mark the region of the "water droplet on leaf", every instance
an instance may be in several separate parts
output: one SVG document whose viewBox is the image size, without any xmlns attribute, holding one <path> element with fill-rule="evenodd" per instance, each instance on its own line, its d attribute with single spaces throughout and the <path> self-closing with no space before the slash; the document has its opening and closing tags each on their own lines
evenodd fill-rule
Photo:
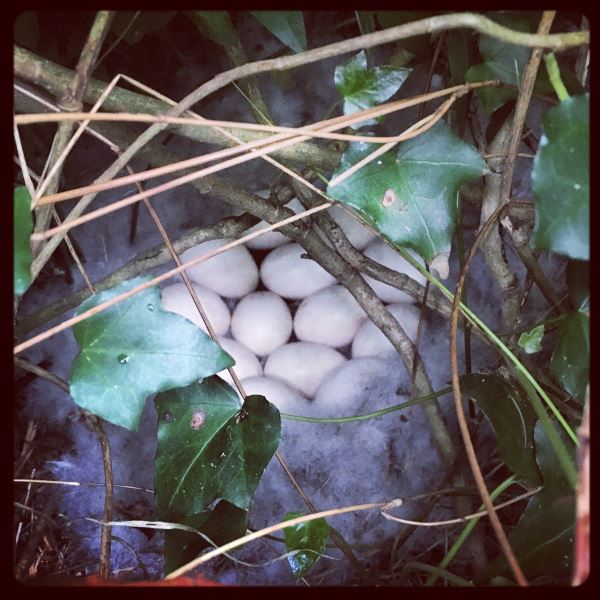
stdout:
<svg viewBox="0 0 600 600">
<path fill-rule="evenodd" d="M 147 309 L 152 312 L 153 310 L 154 312 L 154 305 L 152 303 L 148 303 L 150 304 L 147 304 Z"/>
</svg>

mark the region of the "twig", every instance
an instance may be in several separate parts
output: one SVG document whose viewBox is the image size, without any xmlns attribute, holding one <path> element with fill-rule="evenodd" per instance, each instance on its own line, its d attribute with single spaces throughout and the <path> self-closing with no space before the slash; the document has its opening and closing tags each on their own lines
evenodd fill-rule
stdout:
<svg viewBox="0 0 600 600">
<path fill-rule="evenodd" d="M 427 76 L 424 93 L 428 93 L 430 90 L 433 77 L 435 69 L 445 37 L 446 37 L 445 32 L 441 32 L 438 38 Z M 423 118 L 424 112 L 426 107 L 426 103 L 423 103 L 419 109 L 418 118 L 419 119 Z"/>
<path fill-rule="evenodd" d="M 112 14 L 108 11 L 101 11 L 97 14 L 85 44 L 82 50 L 74 76 L 59 100 L 58 105 L 62 110 L 69 111 L 81 110 L 82 104 L 82 99 L 97 57 L 112 20 Z M 72 129 L 72 125 L 68 123 L 61 123 L 57 130 L 47 164 L 53 166 L 44 181 L 40 183 L 40 188 L 49 189 L 51 194 L 58 188 L 60 176 L 60 167 L 64 161 L 63 152 L 68 143 Z M 34 232 L 44 231 L 49 223 L 51 212 L 48 208 L 40 208 L 36 213 L 36 224 Z M 36 256 L 39 244 L 33 243 L 33 252 Z"/>
<path fill-rule="evenodd" d="M 453 313 L 451 321 L 450 338 L 450 356 L 455 405 L 461 433 L 473 475 L 492 524 L 496 536 L 519 585 L 527 587 L 527 582 L 517 561 L 500 522 L 496 514 L 478 463 L 468 429 L 462 405 L 458 368 L 457 347 L 457 336 L 458 310 L 463 287 L 470 263 L 479 245 L 485 236 L 500 211 L 497 209 L 490 217 L 481 229 L 461 271 L 453 303 Z M 526 110 L 521 99 L 522 93 L 526 96 L 528 105 L 540 57 L 542 52 L 535 49 L 525 72 L 522 91 L 517 102 L 513 124 L 513 131 L 517 139 L 511 140 L 507 162 L 509 177 L 505 169 L 506 179 L 503 179 L 501 202 L 499 208 L 503 208 L 509 197 L 510 187 L 514 165 L 514 161 L 522 129 L 522 125 Z M 544 11 L 538 31 L 549 30 L 555 13 L 551 11 Z M 533 60 L 537 53 L 537 62 Z"/>
<path fill-rule="evenodd" d="M 200 556 L 167 575 L 164 579 L 169 580 L 174 579 L 204 563 L 216 557 L 224 554 L 251 541 L 255 540 L 280 530 L 317 519 L 321 519 L 351 512 L 355 512 L 367 510 L 380 509 L 387 504 L 379 501 L 378 503 L 371 503 L 326 510 L 299 517 L 273 525 L 251 533 Z"/>
<path fill-rule="evenodd" d="M 69 82 L 74 72 L 15 45 L 15 75 L 43 88 L 55 96 Z M 107 110 L 119 112 L 133 112 L 153 114 L 161 114 L 171 106 L 168 102 L 152 98 L 123 88 L 115 87 L 107 97 L 104 105 Z M 307 163 L 326 169 L 334 168 L 339 160 L 339 154 L 311 143 L 306 142 L 277 152 L 279 156 L 297 163 Z M 182 125 L 172 127 L 174 133 L 196 141 L 223 146 L 236 145 L 230 139 L 212 128 L 203 126 L 195 127 Z M 92 79 L 84 98 L 87 103 L 94 104 L 106 89 L 107 83 Z M 230 131 L 245 142 L 256 141 L 268 135 L 240 130 Z M 129 77 L 122 75 L 123 80 L 130 81 Z"/>
<path fill-rule="evenodd" d="M 49 381 L 64 391 L 69 395 L 70 391 L 68 383 L 45 369 L 26 360 L 20 357 L 15 356 L 13 360 L 14 360 L 15 365 L 24 370 L 32 373 Z"/>
<path fill-rule="evenodd" d="M 97 58 L 102 45 L 110 27 L 114 13 L 107 11 L 99 11 L 96 16 L 85 45 L 81 53 L 74 78 L 59 103 L 59 107 L 64 110 L 69 111 L 79 110 L 82 105 L 82 100 Z"/>
<path fill-rule="evenodd" d="M 84 412 L 88 421 L 94 428 L 98 436 L 100 443 L 102 452 L 105 482 L 105 493 L 103 513 L 103 523 L 101 529 L 100 558 L 100 577 L 107 579 L 110 577 L 111 535 L 112 530 L 111 526 L 106 524 L 112 520 L 113 492 L 113 479 L 111 455 L 108 437 L 102 423 L 100 418 L 86 412 Z"/>
<path fill-rule="evenodd" d="M 470 27 L 482 33 L 512 43 L 530 46 L 538 45 L 560 49 L 587 43 L 589 39 L 589 32 L 577 32 L 544 36 L 515 32 L 479 15 L 465 13 L 461 14 L 437 16 L 336 43 L 292 56 L 255 62 L 223 72 L 199 87 L 186 97 L 177 105 L 167 112 L 167 116 L 177 116 L 210 94 L 240 78 L 267 71 L 289 69 L 360 49 L 372 47 L 407 37 L 449 29 L 463 27 Z M 107 180 L 113 177 L 136 153 L 139 149 L 166 127 L 162 124 L 155 124 L 144 132 L 102 176 L 100 180 Z M 92 199 L 85 196 L 67 219 L 71 220 L 80 215 Z M 59 234 L 45 246 L 50 250 L 41 263 L 43 265 L 62 238 Z"/>
<path fill-rule="evenodd" d="M 516 276 L 509 268 L 502 251 L 502 240 L 498 228 L 491 228 L 489 233 L 481 243 L 481 249 L 489 269 L 501 292 L 502 322 L 501 328 L 505 331 L 514 330 L 519 312 L 519 282 Z M 480 228 L 486 222 L 489 217 L 502 202 L 501 194 L 503 178 L 496 170 L 502 163 L 502 159 L 488 160 L 490 172 L 484 176 L 484 189 L 480 217 Z M 489 147 L 490 153 L 503 155 L 507 153 L 513 128 L 510 117 L 502 125 Z"/>
<path fill-rule="evenodd" d="M 48 195 L 40 200 L 40 204 L 62 201 L 91 193 L 97 193 L 136 182 L 169 174 L 175 171 L 230 157 L 249 151 L 257 151 L 252 155 L 246 156 L 242 161 L 273 153 L 289 144 L 297 144 L 310 137 L 351 141 L 367 141 L 371 143 L 397 143 L 418 135 L 426 129 L 418 129 L 434 117 L 437 121 L 449 107 L 444 104 L 421 124 L 415 124 L 399 135 L 376 137 L 333 133 L 337 130 L 359 122 L 367 117 L 377 117 L 408 108 L 429 99 L 451 96 L 448 101 L 452 102 L 458 97 L 471 89 L 496 85 L 497 81 L 484 81 L 465 84 L 426 94 L 381 105 L 342 117 L 338 117 L 315 123 L 309 126 L 296 128 L 239 123 L 235 123 L 241 128 L 266 130 L 276 134 L 270 137 L 245 143 L 241 143 L 233 148 L 224 149 L 166 166 L 131 175 L 109 180 L 55 194 Z M 63 113 L 55 114 L 35 113 L 15 116 L 15 122 L 19 124 L 49 122 L 61 122 L 84 119 L 83 127 L 92 121 L 115 122 L 146 122 L 156 124 L 178 122 L 186 122 L 198 126 L 208 124 L 219 129 L 233 123 L 229 121 L 151 115 L 99 113 L 94 111 L 89 113 L 67 114 Z M 223 130 L 224 134 L 235 139 L 237 137 Z"/>
</svg>

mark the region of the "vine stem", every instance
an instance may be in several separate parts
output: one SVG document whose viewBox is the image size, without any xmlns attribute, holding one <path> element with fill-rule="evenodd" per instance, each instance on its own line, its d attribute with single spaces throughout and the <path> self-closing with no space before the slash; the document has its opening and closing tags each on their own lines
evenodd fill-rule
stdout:
<svg viewBox="0 0 600 600">
<path fill-rule="evenodd" d="M 352 512 L 378 509 L 384 518 L 423 527 L 439 527 L 477 519 L 485 515 L 485 511 L 471 514 L 451 520 L 430 522 L 405 520 L 389 515 L 388 511 L 403 505 L 403 500 L 399 498 L 388 502 L 379 502 L 354 505 L 317 512 L 274 524 L 241 537 L 196 558 L 168 574 L 164 579 L 172 580 L 211 560 L 216 557 L 226 554 L 230 551 L 246 544 L 253 540 L 261 538 L 281 530 L 318 519 L 322 519 Z M 539 487 L 501 504 L 497 508 L 505 507 L 539 492 Z"/>
<path fill-rule="evenodd" d="M 468 270 L 473 257 L 499 212 L 496 210 L 481 229 L 461 270 L 454 298 L 450 323 L 450 358 L 454 401 L 460 430 L 471 469 L 498 541 L 518 584 L 523 587 L 529 585 L 519 565 L 495 510 L 484 480 L 475 452 L 463 409 L 458 368 L 457 343 L 457 334 L 459 305 Z M 516 154 L 527 109 L 541 58 L 541 49 L 537 48 L 533 51 L 525 72 L 523 83 L 516 106 L 511 139 L 502 182 L 500 207 L 504 207 L 509 196 Z M 549 31 L 556 11 L 544 11 L 538 30 L 541 34 Z"/>
<path fill-rule="evenodd" d="M 167 116 L 177 116 L 207 96 L 238 79 L 259 73 L 275 70 L 284 70 L 358 50 L 365 49 L 401 39 L 448 29 L 467 27 L 509 43 L 528 46 L 537 46 L 560 49 L 589 43 L 589 31 L 544 36 L 513 31 L 494 22 L 484 16 L 471 13 L 458 13 L 460 14 L 440 15 L 332 44 L 292 56 L 254 62 L 223 72 L 197 88 L 174 107 L 168 111 Z M 165 128 L 166 124 L 155 124 L 142 134 L 135 141 L 125 152 L 100 178 L 104 180 L 110 179 L 137 153 L 140 148 L 152 139 Z M 61 236 L 57 235 L 47 245 L 48 250 L 36 265 L 36 269 L 41 269 L 61 240 Z M 94 196 L 83 199 L 76 207 L 80 215 Z"/>
</svg>

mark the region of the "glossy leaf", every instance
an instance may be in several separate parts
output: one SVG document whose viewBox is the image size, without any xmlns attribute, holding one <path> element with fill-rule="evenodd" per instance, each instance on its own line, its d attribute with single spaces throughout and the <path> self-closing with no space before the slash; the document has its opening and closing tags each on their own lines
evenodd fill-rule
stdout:
<svg viewBox="0 0 600 600">
<path fill-rule="evenodd" d="M 245 535 L 247 527 L 247 512 L 222 499 L 213 510 L 208 510 L 198 514 L 180 518 L 179 522 L 195 529 L 206 536 L 217 545 L 222 545 Z M 166 530 L 165 534 L 164 557 L 164 567 L 165 575 L 194 559 L 202 551 L 212 545 L 199 534 L 178 530 Z M 157 513 L 161 520 L 171 520 L 168 514 L 164 515 Z"/>
<path fill-rule="evenodd" d="M 577 261 L 573 260 L 568 263 L 566 273 L 567 283 L 571 302 L 574 307 L 579 310 L 585 311 L 589 310 L 590 302 L 589 262 L 585 261 Z"/>
<path fill-rule="evenodd" d="M 267 29 L 284 44 L 297 53 L 307 50 L 307 42 L 303 15 L 301 11 L 251 11 L 252 15 Z"/>
<path fill-rule="evenodd" d="M 535 429 L 536 459 L 543 477 L 543 488 L 539 493 L 531 498 L 517 525 L 509 535 L 509 541 L 520 565 L 528 579 L 546 575 L 559 576 L 569 576 L 571 572 L 575 517 L 575 500 L 573 491 L 559 464 L 542 425 L 538 423 Z M 487 576 L 506 575 L 510 572 L 502 555 L 490 564 L 486 572 Z M 566 447 L 573 448 L 561 431 Z"/>
<path fill-rule="evenodd" d="M 299 579 L 307 574 L 323 552 L 325 551 L 326 545 L 329 535 L 329 526 L 326 520 L 321 518 L 292 526 L 284 529 L 285 546 L 287 552 L 295 552 L 287 558 L 296 579 Z M 285 515 L 284 520 L 285 521 L 304 516 L 299 512 L 290 512 Z"/>
<path fill-rule="evenodd" d="M 410 73 L 411 69 L 388 66 L 376 67 L 370 70 L 367 69 L 367 57 L 365 51 L 360 51 L 358 54 L 345 63 L 336 67 L 334 75 L 334 81 L 337 89 L 344 99 L 343 113 L 347 115 L 381 104 L 393 96 L 404 82 Z M 356 129 L 375 122 L 371 119 L 356 124 L 351 127 Z"/>
<path fill-rule="evenodd" d="M 542 347 L 541 343 L 544 333 L 544 324 L 541 325 L 521 334 L 518 341 L 518 345 L 528 354 L 533 354 L 541 351 Z"/>
<path fill-rule="evenodd" d="M 223 46 L 232 46 L 237 45 L 238 41 L 236 33 L 227 11 L 192 11 L 189 15 L 193 21 L 209 39 Z"/>
<path fill-rule="evenodd" d="M 159 287 L 151 287 L 75 325 L 73 331 L 80 350 L 73 364 L 70 379 L 71 396 L 79 406 L 117 425 L 136 430 L 148 395 L 188 384 L 215 373 L 234 364 L 233 359 L 196 326 L 177 314 L 163 310 L 161 306 L 161 293 Z M 138 277 L 93 296 L 83 302 L 77 310 L 79 314 L 148 280 L 148 277 Z"/>
<path fill-rule="evenodd" d="M 236 392 L 218 377 L 211 377 L 201 382 L 160 394 L 155 400 L 159 417 L 158 436 L 158 448 L 155 463 L 156 504 L 159 513 L 175 520 L 204 512 L 216 499 L 223 499 L 243 510 L 248 510 L 263 472 L 276 450 L 280 439 L 280 416 L 278 410 L 262 396 L 248 396 L 240 409 Z"/>
<path fill-rule="evenodd" d="M 551 359 L 550 370 L 559 381 L 565 390 L 582 404 L 585 398 L 585 392 L 589 379 L 590 345 L 589 316 L 582 312 L 576 311 L 567 315 L 561 322 L 559 327 L 557 343 Z"/>
<path fill-rule="evenodd" d="M 466 182 L 477 178 L 486 172 L 486 165 L 474 148 L 453 134 L 445 123 L 440 122 L 421 135 L 405 142 L 369 163 L 339 184 L 328 187 L 327 194 L 356 210 L 362 218 L 390 240 L 402 246 L 412 248 L 429 263 L 439 255 L 449 255 L 458 215 L 457 195 L 460 187 Z M 344 153 L 335 176 L 342 173 L 375 150 L 378 146 L 362 142 L 350 144 Z"/>
<path fill-rule="evenodd" d="M 498 79 L 504 83 L 515 86 L 515 89 L 501 88 L 480 89 L 476 91 L 480 98 L 485 111 L 490 114 L 507 102 L 516 98 L 523 74 L 524 69 L 530 57 L 531 49 L 526 47 L 503 42 L 494 38 L 482 35 L 479 41 L 479 50 L 484 62 L 473 66 L 466 72 L 466 82 L 472 82 Z M 526 32 L 532 32 L 530 21 L 508 17 L 496 19 L 500 23 L 514 30 Z M 535 88 L 536 93 L 551 93 L 551 89 L 545 70 L 540 69 Z"/>
<path fill-rule="evenodd" d="M 532 241 L 536 249 L 552 251 L 576 259 L 589 260 L 589 231 L 590 227 L 589 186 L 589 94 L 567 99 L 546 112 L 543 119 L 543 133 L 533 166 L 532 181 L 536 207 L 536 220 Z"/>
<path fill-rule="evenodd" d="M 26 186 L 19 186 L 14 189 L 14 295 L 21 295 L 26 291 L 31 281 L 31 269 L 32 255 L 30 247 L 30 236 L 33 229 L 33 225 L 31 209 L 31 198 Z"/>
<path fill-rule="evenodd" d="M 497 434 L 499 452 L 506 465 L 516 474 L 532 484 L 540 484 L 540 475 L 535 461 L 534 429 L 537 418 L 528 400 L 517 387 L 498 375 L 484 374 L 467 374 L 460 378 L 461 389 L 464 394 L 472 398 L 486 415 Z"/>
</svg>

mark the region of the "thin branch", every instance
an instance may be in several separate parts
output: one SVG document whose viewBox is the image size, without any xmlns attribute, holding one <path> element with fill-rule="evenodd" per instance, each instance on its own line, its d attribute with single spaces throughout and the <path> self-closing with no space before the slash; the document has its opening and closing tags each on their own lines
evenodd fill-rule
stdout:
<svg viewBox="0 0 600 600">
<path fill-rule="evenodd" d="M 224 238 L 238 238 L 245 230 L 258 223 L 258 218 L 246 213 L 238 217 L 229 217 L 220 221 L 213 226 L 202 228 L 195 228 L 173 242 L 176 252 L 181 253 L 206 241 Z M 126 280 L 147 272 L 168 262 L 170 255 L 165 245 L 161 244 L 140 253 L 124 265 L 103 279 L 94 284 L 96 291 L 100 292 L 115 286 Z M 77 306 L 91 295 L 89 290 L 85 288 L 48 307 L 42 309 L 20 321 L 15 327 L 15 335 L 21 336 L 48 321 Z"/>
<path fill-rule="evenodd" d="M 30 347 L 61 332 L 90 317 L 100 313 L 114 305 L 146 289 L 154 286 L 182 272 L 186 269 L 209 259 L 230 249 L 281 227 L 299 220 L 328 207 L 325 205 L 293 216 L 242 237 L 210 252 L 187 262 L 178 267 L 156 277 L 98 305 L 18 345 L 14 349 L 14 353 L 17 354 Z"/>
<path fill-rule="evenodd" d="M 98 436 L 100 442 L 103 460 L 105 483 L 105 493 L 103 513 L 103 523 L 101 527 L 100 560 L 100 577 L 107 579 L 110 577 L 111 536 L 112 528 L 109 524 L 112 519 L 113 493 L 113 479 L 111 455 L 109 440 L 103 425 L 101 419 L 91 414 L 84 412 L 88 421 L 94 428 Z"/>
<path fill-rule="evenodd" d="M 398 135 L 377 137 L 332 133 L 368 118 L 383 116 L 419 104 L 424 101 L 451 95 L 458 97 L 473 89 L 497 85 L 497 80 L 463 84 L 434 92 L 384 104 L 352 114 L 317 122 L 305 127 L 294 128 L 290 127 L 268 126 L 219 120 L 207 120 L 196 115 L 195 118 L 186 118 L 157 115 L 99 113 L 95 110 L 99 105 L 100 99 L 91 112 L 74 114 L 61 113 L 57 114 L 34 113 L 15 116 L 15 123 L 20 124 L 76 120 L 85 119 L 80 129 L 92 121 L 140 122 L 159 123 L 185 122 L 197 127 L 208 124 L 212 127 L 219 128 L 233 124 L 239 125 L 240 129 L 259 129 L 280 134 L 243 144 L 240 139 L 223 129 L 223 133 L 240 143 L 233 148 L 217 151 L 170 165 L 141 172 L 135 175 L 112 179 L 104 183 L 98 183 L 47 196 L 40 200 L 40 204 L 62 201 L 83 195 L 87 193 L 103 191 L 171 173 L 178 170 L 233 156 L 266 146 L 262 149 L 274 154 L 280 148 L 279 144 L 269 149 L 265 147 L 283 140 L 292 140 L 296 144 L 311 137 L 349 141 L 367 141 L 371 143 L 396 143 L 412 137 L 411 133 L 417 124 Z M 437 111 L 426 120 L 438 115 Z M 117 78 L 110 82 L 112 86 Z"/>
<path fill-rule="evenodd" d="M 504 256 L 502 249 L 503 242 L 497 227 L 491 229 L 489 233 L 481 243 L 481 250 L 490 271 L 500 290 L 502 317 L 502 330 L 507 331 L 515 328 L 519 312 L 519 280 L 509 267 Z M 496 171 L 502 168 L 502 158 L 487 161 L 491 171 L 484 176 L 484 189 L 480 217 L 480 228 L 486 222 L 489 217 L 503 201 L 501 195 L 503 176 Z M 503 155 L 507 153 L 511 138 L 513 126 L 509 116 L 502 125 L 489 147 L 490 153 Z"/>
<path fill-rule="evenodd" d="M 485 509 L 462 517 L 440 521 L 414 521 L 393 516 L 388 513 L 388 506 L 381 508 L 382 514 L 386 519 L 405 524 L 423 527 L 438 527 L 464 523 L 474 519 L 478 519 L 489 514 Z M 497 510 L 511 505 L 538 493 L 542 487 L 538 487 L 497 505 L 493 508 Z M 390 507 L 394 508 L 395 506 Z"/>
<path fill-rule="evenodd" d="M 224 554 L 251 541 L 255 540 L 280 530 L 314 520 L 330 517 L 351 512 L 355 512 L 367 510 L 380 509 L 387 504 L 379 501 L 378 503 L 371 503 L 326 510 L 288 520 L 256 531 L 228 543 L 197 558 L 168 574 L 164 579 L 169 580 L 176 578 L 204 563 L 216 557 Z"/>
<path fill-rule="evenodd" d="M 502 203 L 490 217 L 481 229 L 461 271 L 453 302 L 453 310 L 450 333 L 450 352 L 452 379 L 456 412 L 463 441 L 471 469 L 496 536 L 519 585 L 527 587 L 527 581 L 518 563 L 495 511 L 478 463 L 463 410 L 458 370 L 457 343 L 457 329 L 460 300 L 466 277 L 471 261 L 478 247 L 508 199 L 513 172 L 509 163 L 508 167 L 511 179 L 503 180 L 502 193 Z M 508 153 L 513 157 L 512 168 L 520 139 L 523 121 L 526 111 L 522 106 L 520 94 L 517 104 L 515 118 L 513 122 L 513 131 L 518 140 L 512 140 Z M 524 77 L 522 93 L 526 95 L 528 105 L 535 76 L 539 64 L 540 52 L 536 64 L 534 58 L 538 50 L 534 49 Z M 544 11 L 538 31 L 549 30 L 555 13 L 551 11 Z M 533 80 L 530 79 L 533 71 Z"/>
<path fill-rule="evenodd" d="M 75 75 L 59 103 L 59 108 L 68 111 L 80 110 L 82 103 L 83 97 L 96 62 L 99 52 L 110 27 L 114 14 L 110 11 L 99 11 L 97 14 L 81 54 L 76 70 Z"/>
<path fill-rule="evenodd" d="M 74 76 L 58 101 L 59 108 L 66 111 L 82 110 L 82 99 L 89 81 L 95 62 L 112 20 L 112 14 L 108 11 L 101 11 L 97 14 L 85 44 L 82 50 Z M 60 168 L 64 161 L 64 155 L 63 150 L 67 147 L 73 126 L 68 123 L 61 123 L 55 135 L 47 165 L 54 165 L 44 181 L 40 183 L 40 189 L 49 189 L 52 194 L 58 189 L 60 177 Z M 44 231 L 50 222 L 51 212 L 48 208 L 38 208 L 36 212 L 36 223 L 34 232 Z M 32 247 L 35 256 L 40 244 L 33 242 Z"/>
</svg>

